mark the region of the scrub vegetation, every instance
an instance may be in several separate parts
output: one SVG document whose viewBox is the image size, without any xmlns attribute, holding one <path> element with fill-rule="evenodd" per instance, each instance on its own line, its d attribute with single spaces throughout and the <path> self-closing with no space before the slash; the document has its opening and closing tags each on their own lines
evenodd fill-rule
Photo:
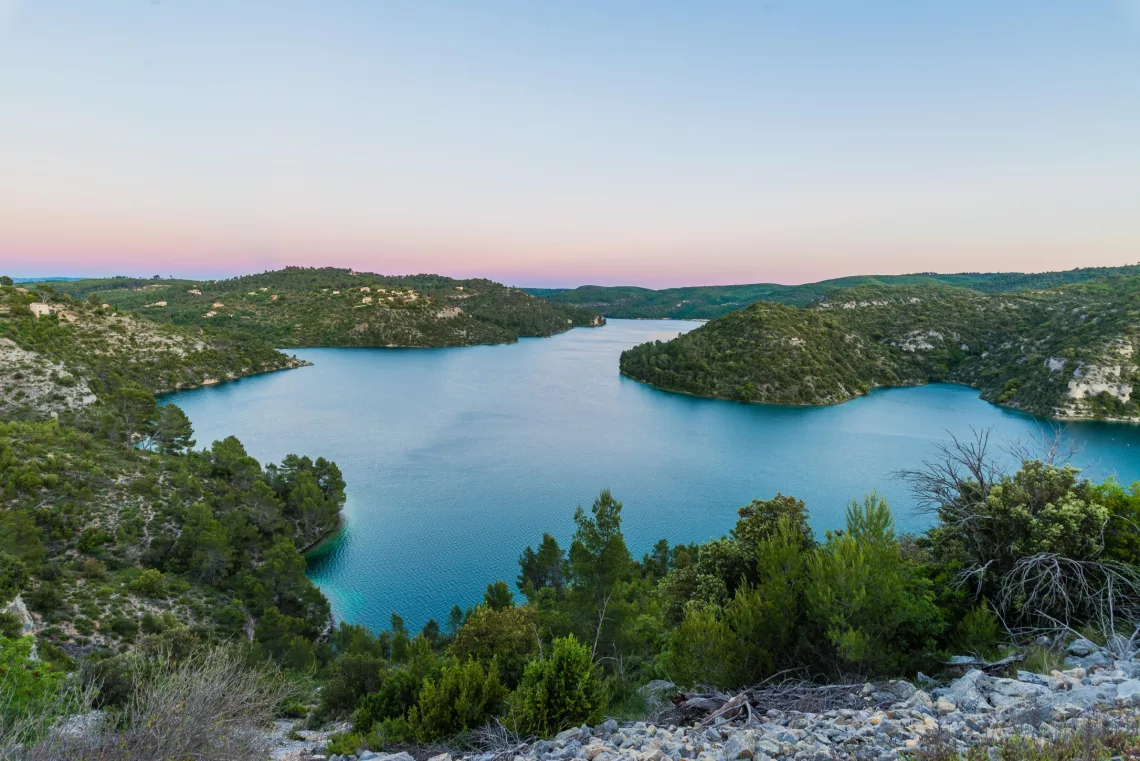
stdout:
<svg viewBox="0 0 1140 761">
<path fill-rule="evenodd" d="M 598 311 L 607 317 L 638 319 L 712 319 L 759 301 L 805 307 L 843 288 L 865 285 L 949 285 L 991 294 L 1052 288 L 1113 275 L 1140 275 L 1140 265 L 1117 267 L 1094 267 L 1043 273 L 964 273 L 952 274 L 922 273 L 903 275 L 852 276 L 799 285 L 757 284 L 683 287 L 658 290 L 631 286 L 582 286 L 571 289 L 526 289 L 530 293 L 556 303 L 571 304 Z"/>
<path fill-rule="evenodd" d="M 391 277 L 345 269 L 289 267 L 283 270 L 214 281 L 143 279 L 121 277 L 56 283 L 55 287 L 77 299 L 91 299 L 161 324 L 223 331 L 267 347 L 360 346 L 428 347 L 510 343 L 522 337 L 547 337 L 575 327 L 602 325 L 605 319 L 593 311 L 538 299 L 520 290 L 482 279 L 459 280 L 433 275 Z"/>
<path fill-rule="evenodd" d="M 1140 276 L 1113 276 L 1054 289 L 992 295 L 945 285 L 898 286 L 868 285 L 838 290 L 806 308 L 761 302 L 727 315 L 670 341 L 643 344 L 623 352 L 620 363 L 623 374 L 665 389 L 740 401 L 806 405 L 840 403 L 877 387 L 915 385 L 935 381 L 962 383 L 980 389 L 984 400 L 1047 417 L 1140 420 L 1140 396 L 1132 392 L 1140 380 Z"/>
</svg>

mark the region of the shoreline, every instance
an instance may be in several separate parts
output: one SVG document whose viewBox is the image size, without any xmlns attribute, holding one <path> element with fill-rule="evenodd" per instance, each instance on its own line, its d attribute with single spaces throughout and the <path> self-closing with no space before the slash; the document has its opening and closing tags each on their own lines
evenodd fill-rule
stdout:
<svg viewBox="0 0 1140 761">
<path fill-rule="evenodd" d="M 916 388 L 930 385 L 934 383 L 958 386 L 978 391 L 978 399 L 999 409 L 1057 423 L 1103 423 L 1140 425 L 1140 418 L 1118 418 L 1083 416 L 1065 416 L 1047 415 L 1001 404 L 985 398 L 981 389 L 964 382 L 951 380 L 942 380 L 893 385 L 874 385 L 866 392 L 854 395 L 840 401 L 808 403 L 758 401 L 749 401 L 710 394 L 702 394 L 661 386 L 627 373 L 619 368 L 619 375 L 661 391 L 697 398 L 709 399 L 747 405 L 760 405 L 777 407 L 809 408 L 838 406 L 866 396 L 878 389 Z"/>
<path fill-rule="evenodd" d="M 297 549 L 299 553 L 308 560 L 308 556 L 315 553 L 340 538 L 344 533 L 347 527 L 347 521 L 342 512 L 338 512 L 338 517 L 334 526 L 315 540 L 302 548 Z"/>
</svg>

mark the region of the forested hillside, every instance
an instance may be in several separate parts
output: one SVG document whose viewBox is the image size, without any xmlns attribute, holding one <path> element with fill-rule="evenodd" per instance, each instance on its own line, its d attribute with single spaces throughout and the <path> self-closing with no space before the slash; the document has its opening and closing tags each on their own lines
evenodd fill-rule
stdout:
<svg viewBox="0 0 1140 761">
<path fill-rule="evenodd" d="M 329 605 L 306 577 L 302 550 L 338 526 L 345 485 L 335 464 L 289 455 L 281 465 L 262 468 L 233 437 L 195 451 L 190 423 L 178 407 L 157 405 L 154 393 L 298 365 L 298 361 L 243 337 L 139 320 L 97 303 L 76 302 L 48 287 L 26 288 L 0 284 L 0 290 L 0 500 L 0 578 L 0 587 L 13 584 L 34 617 L 0 616 L 3 632 L 9 637 L 27 627 L 36 633 L 40 654 L 61 667 L 82 656 L 108 657 L 133 646 L 143 636 L 216 642 L 251 633 L 258 647 L 288 647 L 292 637 L 310 643 L 329 628 Z M 0 589 L 0 608 L 15 591 Z"/>
<path fill-rule="evenodd" d="M 605 322 L 596 312 L 540 300 L 520 290 L 486 280 L 458 280 L 432 275 L 392 277 L 335 268 L 293 268 L 217 281 L 203 281 L 118 278 L 87 280 L 53 284 L 61 291 L 78 298 L 92 298 L 157 322 L 222 330 L 274 347 L 341 346 L 387 346 L 420 347 L 510 343 L 521 337 L 551 336 L 577 326 L 596 326 Z"/>
<path fill-rule="evenodd" d="M 979 388 L 988 401 L 1050 417 L 1140 420 L 1140 401 L 1132 393 L 1139 380 L 1135 353 L 1140 347 L 1140 276 L 1115 276 L 1061 288 L 993 295 L 944 285 L 892 286 L 871 284 L 836 291 L 806 309 L 763 302 L 727 315 L 671 341 L 644 344 L 622 353 L 621 369 L 626 375 L 666 389 L 719 398 L 788 404 L 829 404 L 841 402 L 880 386 L 914 385 L 937 380 L 963 383 Z"/>
<path fill-rule="evenodd" d="M 611 287 L 586 285 L 573 289 L 527 289 L 530 293 L 556 303 L 572 304 L 599 311 L 607 317 L 641 319 L 711 319 L 759 301 L 805 307 L 839 289 L 860 285 L 906 285 L 945 284 L 992 294 L 1013 291 L 1045 289 L 1115 274 L 1121 275 L 1140 274 L 1140 265 L 1119 267 L 1095 267 L 1043 273 L 970 273 L 948 274 L 924 273 L 905 275 L 852 276 L 799 285 L 761 284 L 687 287 L 656 290 L 627 286 Z"/>
</svg>

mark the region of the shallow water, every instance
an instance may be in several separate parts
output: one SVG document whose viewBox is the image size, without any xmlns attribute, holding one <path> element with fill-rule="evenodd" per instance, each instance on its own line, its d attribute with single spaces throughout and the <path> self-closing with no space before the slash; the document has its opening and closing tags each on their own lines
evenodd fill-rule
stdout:
<svg viewBox="0 0 1140 761">
<path fill-rule="evenodd" d="M 430 617 L 444 619 L 452 604 L 468 605 L 480 599 L 487 582 L 502 578 L 513 584 L 521 551 L 549 531 L 563 543 L 570 538 L 575 505 L 587 505 L 606 486 L 624 503 L 624 529 L 630 548 L 639 556 L 663 536 L 676 543 L 721 535 L 733 525 L 737 506 L 781 492 L 805 499 L 818 532 L 841 525 L 845 503 L 875 488 L 889 499 L 901 528 L 922 528 L 906 489 L 891 473 L 919 465 L 950 432 L 968 435 L 970 427 L 992 427 L 995 441 L 1025 440 L 1039 433 L 1041 421 L 982 402 L 972 389 L 948 385 L 882 390 L 842 405 L 814 408 L 749 405 L 670 394 L 619 376 L 617 366 L 621 350 L 648 340 L 670 338 L 699 322 L 610 320 L 609 325 L 511 345 L 441 349 L 308 349 L 295 352 L 315 365 L 169 395 L 192 418 L 200 445 L 234 433 L 263 464 L 293 452 L 335 459 L 348 482 L 347 530 L 310 560 L 310 574 L 331 599 L 336 617 L 383 629 L 395 609 L 416 629 Z M 1074 461 L 1098 480 L 1114 473 L 1125 483 L 1140 479 L 1140 425 L 1070 424 L 1067 434 L 1085 447 Z"/>
</svg>

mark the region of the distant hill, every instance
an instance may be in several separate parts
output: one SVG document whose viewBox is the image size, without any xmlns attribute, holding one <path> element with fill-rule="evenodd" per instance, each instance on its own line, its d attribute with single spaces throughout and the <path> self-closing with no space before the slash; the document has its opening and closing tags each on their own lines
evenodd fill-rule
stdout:
<svg viewBox="0 0 1140 761">
<path fill-rule="evenodd" d="M 576 306 L 547 302 L 521 291 L 485 279 L 458 280 L 432 275 L 393 277 L 336 268 L 292 268 L 216 281 L 107 278 L 53 284 L 61 293 L 135 312 L 153 321 L 214 330 L 254 338 L 272 346 L 284 348 L 311 346 L 384 346 L 421 347 L 508 343 L 523 337 L 549 336 L 575 327 L 605 324 L 601 315 Z"/>
<path fill-rule="evenodd" d="M 1114 276 L 1046 290 L 991 294 L 944 284 L 895 285 L 871 284 L 836 290 L 806 309 L 763 301 L 730 313 L 671 341 L 642 344 L 623 353 L 620 361 L 622 373 L 665 389 L 728 399 L 789 404 L 830 404 L 845 401 L 876 387 L 922 384 L 931 381 L 957 381 L 980 389 L 983 398 L 1002 405 L 1054 418 L 1104 418 L 1140 421 L 1140 398 L 1132 393 L 1140 384 L 1140 276 Z"/>
<path fill-rule="evenodd" d="M 763 301 L 804 307 L 839 289 L 859 285 L 902 285 L 945 284 L 988 293 L 1034 290 L 1087 281 L 1103 276 L 1140 274 L 1140 264 L 1120 267 L 1094 267 L 1043 273 L 967 273 L 951 274 L 921 273 L 905 275 L 853 276 L 800 285 L 761 284 L 687 287 L 656 290 L 631 286 L 608 287 L 587 285 L 572 289 L 526 289 L 528 293 L 556 303 L 571 304 L 595 310 L 611 318 L 656 319 L 711 319 L 759 301 Z"/>
<path fill-rule="evenodd" d="M 96 303 L 72 300 L 48 284 L 37 288 L 0 286 L 0 418 L 56 417 L 63 413 L 76 412 L 96 402 L 110 390 L 130 383 L 154 393 L 208 384 L 263 372 L 307 364 L 284 354 L 258 340 L 221 331 L 157 323 Z"/>
</svg>

